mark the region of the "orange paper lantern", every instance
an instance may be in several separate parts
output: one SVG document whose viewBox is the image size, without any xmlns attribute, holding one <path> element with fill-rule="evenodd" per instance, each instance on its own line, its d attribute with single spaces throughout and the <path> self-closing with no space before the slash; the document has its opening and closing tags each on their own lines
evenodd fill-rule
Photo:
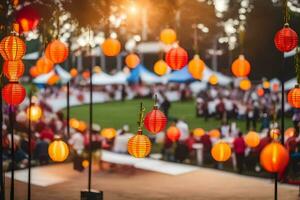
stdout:
<svg viewBox="0 0 300 200">
<path fill-rule="evenodd" d="M 265 89 L 269 89 L 271 85 L 269 81 L 264 81 L 263 84 L 263 88 Z"/>
<path fill-rule="evenodd" d="M 82 163 L 82 167 L 85 168 L 89 167 L 89 161 L 87 160 L 83 160 Z"/>
<path fill-rule="evenodd" d="M 20 84 L 16 82 L 11 82 L 4 86 L 2 90 L 2 94 L 3 98 L 7 104 L 14 106 L 21 104 L 25 98 L 26 94 L 26 91 L 24 87 Z"/>
<path fill-rule="evenodd" d="M 286 129 L 285 133 L 285 137 L 288 138 L 295 136 L 296 132 L 296 129 L 292 127 L 291 127 L 287 129 Z"/>
<path fill-rule="evenodd" d="M 2 56 L 4 60 L 8 60 L 13 61 L 20 60 L 24 55 L 26 51 L 26 46 L 23 40 L 16 36 L 8 36 L 4 38 L 3 38 L 0 44 L 0 53 Z"/>
<path fill-rule="evenodd" d="M 64 62 L 67 58 L 69 54 L 68 46 L 64 43 L 59 40 L 55 40 L 53 41 L 47 45 L 45 53 L 46 58 L 50 59 L 55 64 Z"/>
<path fill-rule="evenodd" d="M 177 140 L 180 138 L 181 134 L 180 130 L 175 126 L 170 126 L 167 130 L 167 137 L 173 142 L 179 141 Z"/>
<path fill-rule="evenodd" d="M 132 69 L 136 67 L 140 62 L 140 60 L 138 56 L 136 54 L 132 53 L 128 55 L 127 55 L 125 59 L 125 62 L 128 67 Z"/>
<path fill-rule="evenodd" d="M 16 20 L 20 26 L 21 30 L 21 32 L 27 32 L 32 30 L 36 28 L 38 25 L 40 18 L 40 16 L 36 9 L 30 5 L 24 7 L 18 11 L 17 12 L 16 16 Z"/>
<path fill-rule="evenodd" d="M 101 136 L 107 139 L 112 139 L 117 135 L 117 131 L 113 128 L 106 128 L 101 131 Z"/>
<path fill-rule="evenodd" d="M 86 80 L 90 78 L 90 72 L 89 71 L 85 71 L 83 72 L 82 73 L 82 77 Z"/>
<path fill-rule="evenodd" d="M 151 142 L 147 136 L 143 135 L 142 136 L 142 131 L 138 131 L 137 135 L 136 135 L 132 137 L 128 140 L 128 153 L 132 156 L 136 158 L 144 158 L 149 155 L 149 154 L 151 151 L 151 146 L 152 146 Z"/>
<path fill-rule="evenodd" d="M 110 39 L 106 39 L 101 46 L 103 54 L 106 56 L 116 56 L 120 53 L 121 47 L 121 43 L 116 39 L 108 38 Z"/>
<path fill-rule="evenodd" d="M 250 63 L 245 59 L 244 55 L 240 55 L 239 58 L 234 61 L 231 68 L 233 74 L 237 77 L 245 77 L 249 75 L 251 68 Z"/>
<path fill-rule="evenodd" d="M 82 132 L 83 132 L 87 129 L 87 125 L 86 124 L 84 121 L 79 121 L 79 124 L 77 129 Z"/>
<path fill-rule="evenodd" d="M 69 123 L 70 127 L 74 129 L 78 129 L 79 127 L 79 121 L 77 119 L 73 118 L 72 117 L 69 121 Z"/>
<path fill-rule="evenodd" d="M 193 59 L 189 62 L 188 66 L 188 70 L 190 74 L 191 74 L 194 79 L 200 80 L 202 78 L 203 72 L 205 68 L 205 63 L 200 59 L 199 55 L 195 55 Z"/>
<path fill-rule="evenodd" d="M 219 162 L 224 162 L 228 160 L 230 158 L 231 154 L 231 147 L 226 143 L 222 141 L 221 141 L 217 143 L 213 146 L 213 147 L 211 151 L 211 154 L 214 159 L 215 160 Z"/>
<path fill-rule="evenodd" d="M 169 28 L 162 30 L 160 34 L 160 39 L 163 43 L 168 45 L 174 43 L 176 41 L 177 35 L 176 37 L 176 32 L 172 29 Z"/>
<path fill-rule="evenodd" d="M 39 58 L 36 63 L 36 67 L 39 74 L 46 74 L 50 72 L 53 68 L 53 64 L 54 65 L 52 61 L 49 59 L 45 57 L 41 57 L 43 58 Z"/>
<path fill-rule="evenodd" d="M 218 129 L 214 129 L 210 131 L 209 132 L 209 136 L 212 138 L 220 138 L 221 134 L 219 130 Z"/>
<path fill-rule="evenodd" d="M 260 97 L 264 96 L 264 89 L 262 88 L 258 88 L 257 91 L 257 95 Z"/>
<path fill-rule="evenodd" d="M 51 159 L 55 162 L 62 162 L 66 160 L 69 154 L 69 150 L 68 146 L 64 141 L 60 140 L 55 140 L 49 145 L 48 149 L 48 153 Z"/>
<path fill-rule="evenodd" d="M 153 69 L 156 74 L 160 76 L 161 76 L 165 75 L 168 71 L 168 66 L 167 64 L 164 60 L 160 60 L 156 62 L 154 66 L 154 69 Z"/>
<path fill-rule="evenodd" d="M 259 134 L 253 131 L 250 131 L 245 137 L 244 139 L 246 144 L 248 144 L 246 145 L 252 148 L 254 148 L 258 146 L 260 142 L 260 136 L 258 135 Z"/>
<path fill-rule="evenodd" d="M 32 66 L 29 71 L 29 72 L 32 77 L 37 77 L 39 74 L 36 66 Z"/>
<path fill-rule="evenodd" d="M 288 92 L 288 102 L 292 107 L 296 108 L 300 108 L 300 90 L 299 85 L 296 85 L 295 88 L 294 88 Z"/>
<path fill-rule="evenodd" d="M 78 73 L 77 69 L 73 68 L 70 70 L 70 73 L 71 77 L 75 78 L 78 74 Z"/>
<path fill-rule="evenodd" d="M 205 134 L 205 130 L 201 128 L 197 128 L 193 130 L 193 136 L 196 137 L 201 137 Z"/>
<path fill-rule="evenodd" d="M 19 78 L 23 75 L 25 68 L 25 67 L 22 61 L 20 60 L 16 60 L 18 61 L 5 61 L 3 67 L 3 72 L 6 77 L 11 81 L 18 81 Z"/>
<path fill-rule="evenodd" d="M 60 78 L 58 75 L 54 74 L 48 79 L 47 84 L 49 85 L 53 85 L 57 83 L 59 83 L 57 82 L 61 79 Z"/>
<path fill-rule="evenodd" d="M 286 167 L 289 161 L 289 154 L 287 150 L 286 150 L 284 146 L 277 142 L 271 142 L 273 143 L 267 145 L 262 151 L 260 155 L 260 163 L 266 171 L 273 173 L 275 173 L 282 172 Z"/>
<path fill-rule="evenodd" d="M 251 90 L 251 81 L 247 79 L 244 79 L 240 81 L 240 89 L 241 89 L 245 91 L 249 90 L 250 88 Z"/>
</svg>

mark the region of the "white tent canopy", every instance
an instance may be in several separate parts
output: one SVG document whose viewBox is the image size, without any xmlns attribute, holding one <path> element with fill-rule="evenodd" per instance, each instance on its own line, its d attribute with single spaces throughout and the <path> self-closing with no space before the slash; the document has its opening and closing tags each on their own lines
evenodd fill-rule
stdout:
<svg viewBox="0 0 300 200">
<path fill-rule="evenodd" d="M 294 79 L 291 79 L 285 82 L 285 90 L 289 90 L 293 88 L 294 88 L 297 83 L 297 79 L 296 78 L 292 78 Z"/>
<path fill-rule="evenodd" d="M 39 53 L 37 52 L 31 52 L 33 53 L 29 53 L 25 55 L 22 59 L 25 60 L 35 60 L 39 58 Z"/>
<path fill-rule="evenodd" d="M 98 73 L 92 75 L 92 80 L 94 85 L 118 84 L 125 84 L 127 83 L 127 79 L 128 75 L 125 73 L 120 71 L 114 75 L 110 75 L 104 72 Z"/>
<path fill-rule="evenodd" d="M 56 71 L 56 73 L 60 78 L 60 82 L 64 84 L 71 80 L 71 74 L 70 76 L 69 72 L 65 71 L 60 65 L 56 65 L 55 67 L 56 68 L 49 72 L 50 73 L 40 75 L 33 80 L 33 83 L 40 84 L 47 84 L 48 81 L 50 77 L 54 75 Z"/>
</svg>

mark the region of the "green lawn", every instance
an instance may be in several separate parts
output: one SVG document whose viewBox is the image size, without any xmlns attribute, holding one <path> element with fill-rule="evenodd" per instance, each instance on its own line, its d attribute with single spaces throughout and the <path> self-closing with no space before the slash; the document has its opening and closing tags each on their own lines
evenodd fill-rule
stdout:
<svg viewBox="0 0 300 200">
<path fill-rule="evenodd" d="M 138 100 L 133 100 L 122 102 L 113 102 L 101 104 L 95 104 L 93 107 L 93 111 L 94 123 L 100 124 L 102 128 L 109 127 L 117 128 L 121 128 L 125 124 L 129 125 L 132 132 L 134 132 L 137 128 L 138 113 L 140 104 L 140 102 L 143 102 L 146 108 L 146 112 L 150 111 L 153 105 L 153 101 L 149 99 L 140 99 Z M 220 121 L 212 118 L 205 122 L 203 118 L 196 118 L 195 113 L 195 106 L 193 101 L 189 101 L 185 102 L 178 102 L 172 103 L 170 111 L 170 117 L 172 117 L 186 120 L 188 123 L 191 129 L 202 127 L 206 130 L 210 130 L 214 128 L 218 128 L 220 125 Z M 83 105 L 81 106 L 75 106 L 70 109 L 70 116 L 85 121 L 89 120 L 89 105 Z M 245 121 L 237 121 L 238 127 L 245 133 Z M 286 127 L 290 127 L 292 124 L 290 119 L 286 119 Z M 258 124 L 258 128 L 261 126 Z"/>
</svg>

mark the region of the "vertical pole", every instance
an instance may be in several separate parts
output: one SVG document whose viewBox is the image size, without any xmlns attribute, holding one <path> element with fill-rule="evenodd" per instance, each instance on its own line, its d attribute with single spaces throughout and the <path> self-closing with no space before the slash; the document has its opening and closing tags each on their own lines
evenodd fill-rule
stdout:
<svg viewBox="0 0 300 200">
<path fill-rule="evenodd" d="M 285 63 L 285 59 L 283 55 L 282 69 L 281 72 L 281 142 L 284 146 L 284 140 L 285 138 L 284 139 L 285 123 L 285 80 L 284 73 Z"/>
<path fill-rule="evenodd" d="M 0 141 L 0 174 L 0 199 L 1 199 L 5 200 L 5 196 L 4 179 L 3 162 L 3 145 L 2 147 L 3 141 L 2 142 L 3 132 L 2 128 L 3 122 L 3 116 L 2 99 L 2 86 L 0 89 L 0 105 L 1 109 L 0 114 L 0 125 L 1 129 Z M 1 79 L 2 79 L 2 75 L 0 78 Z"/>
<path fill-rule="evenodd" d="M 278 188 L 277 186 L 278 182 L 277 183 L 278 176 L 276 172 L 274 175 L 275 180 L 274 185 L 274 200 L 277 200 L 278 199 L 277 195 L 278 197 L 278 190 L 277 192 Z"/>
<path fill-rule="evenodd" d="M 91 189 L 91 185 L 92 171 L 92 133 L 93 115 L 93 92 L 92 71 L 92 66 L 90 64 L 90 95 L 89 112 L 89 162 L 88 179 L 88 190 L 90 193 Z"/>
<path fill-rule="evenodd" d="M 67 99 L 66 97 L 67 101 L 67 135 L 69 139 L 70 137 L 70 123 L 69 125 L 70 119 L 70 81 L 68 81 L 67 84 L 67 95 L 66 93 Z"/>
<path fill-rule="evenodd" d="M 29 94 L 29 98 L 28 121 L 28 183 L 27 200 L 31 200 L 31 165 L 32 155 L 31 142 L 32 138 L 31 127 L 31 112 L 32 96 L 32 92 L 31 90 Z"/>
<path fill-rule="evenodd" d="M 15 163 L 14 146 L 14 126 L 14 118 L 13 120 L 14 114 L 14 109 L 12 105 L 10 105 L 9 108 L 9 117 L 10 125 L 11 141 L 11 175 L 10 196 L 10 200 L 14 200 L 14 173 Z"/>
</svg>

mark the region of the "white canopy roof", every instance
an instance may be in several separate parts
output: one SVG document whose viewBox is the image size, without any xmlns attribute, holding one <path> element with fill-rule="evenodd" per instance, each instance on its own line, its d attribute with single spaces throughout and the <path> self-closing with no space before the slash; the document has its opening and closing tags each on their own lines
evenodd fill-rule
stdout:
<svg viewBox="0 0 300 200">
<path fill-rule="evenodd" d="M 48 81 L 50 77 L 54 75 L 56 71 L 56 73 L 60 78 L 60 82 L 64 84 L 68 82 L 71 78 L 71 75 L 59 65 L 56 65 L 54 70 L 50 71 L 49 73 L 40 75 L 33 80 L 34 83 L 39 84 L 47 84 Z"/>
</svg>

